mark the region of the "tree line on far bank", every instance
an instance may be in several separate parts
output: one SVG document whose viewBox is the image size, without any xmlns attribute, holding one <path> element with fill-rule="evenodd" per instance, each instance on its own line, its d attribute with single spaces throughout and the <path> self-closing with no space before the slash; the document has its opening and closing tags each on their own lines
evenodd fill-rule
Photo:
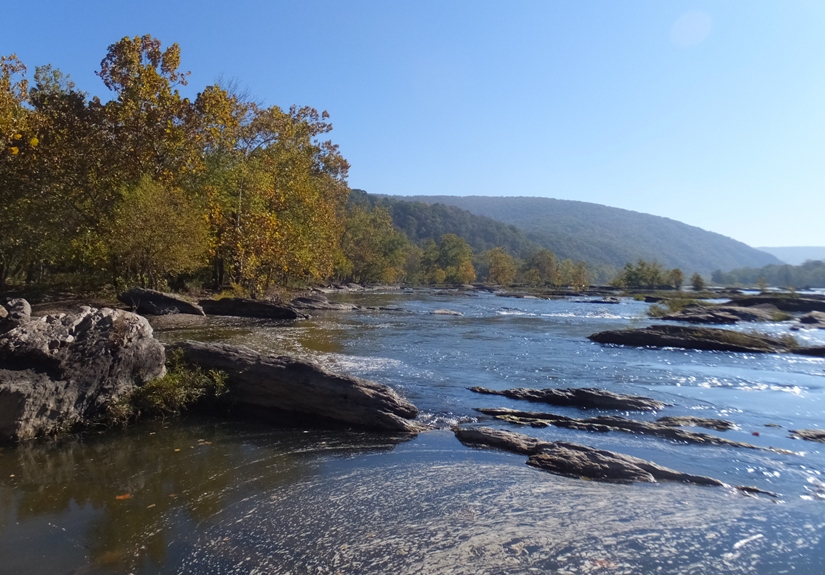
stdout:
<svg viewBox="0 0 825 575">
<path fill-rule="evenodd" d="M 798 266 L 786 265 L 771 265 L 760 268 L 741 268 L 726 272 L 719 270 L 712 273 L 713 282 L 723 285 L 752 286 L 761 287 L 770 286 L 799 289 L 806 288 L 825 288 L 825 261 L 810 260 Z"/>
</svg>

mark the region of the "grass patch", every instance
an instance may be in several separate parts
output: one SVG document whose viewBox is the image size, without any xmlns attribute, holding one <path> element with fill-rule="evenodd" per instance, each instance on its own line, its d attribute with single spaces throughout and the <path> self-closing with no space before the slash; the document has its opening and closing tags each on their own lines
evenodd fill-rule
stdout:
<svg viewBox="0 0 825 575">
<path fill-rule="evenodd" d="M 661 318 L 679 312 L 690 305 L 702 305 L 699 300 L 689 297 L 680 297 L 676 298 L 668 298 L 659 303 L 652 304 L 647 311 L 648 317 Z"/>
<path fill-rule="evenodd" d="M 227 376 L 223 371 L 207 370 L 185 363 L 182 350 L 174 350 L 167 359 L 167 372 L 165 376 L 147 383 L 131 392 L 128 396 L 110 404 L 107 408 L 107 418 L 110 424 L 121 425 L 144 418 L 153 418 L 164 419 L 170 417 L 176 417 L 196 405 L 216 403 L 228 393 Z"/>
</svg>

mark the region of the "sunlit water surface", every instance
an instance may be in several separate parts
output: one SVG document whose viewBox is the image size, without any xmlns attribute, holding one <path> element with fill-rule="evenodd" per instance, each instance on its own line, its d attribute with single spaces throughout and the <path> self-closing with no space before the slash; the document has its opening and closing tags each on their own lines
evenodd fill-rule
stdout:
<svg viewBox="0 0 825 575">
<path fill-rule="evenodd" d="M 614 305 L 565 300 L 536 300 L 423 292 L 353 295 L 350 300 L 363 305 L 400 307 L 399 311 L 318 314 L 311 320 L 286 325 L 239 319 L 211 319 L 206 327 L 157 333 L 163 340 L 193 339 L 226 341 L 263 351 L 308 356 L 334 369 L 391 385 L 421 408 L 421 419 L 438 428 L 415 439 L 359 432 L 274 428 L 254 423 L 205 420 L 146 424 L 122 431 L 0 450 L 0 574 L 207 573 L 350 574 L 673 573 L 789 573 L 821 575 L 825 570 L 825 445 L 790 439 L 789 429 L 823 427 L 825 360 L 805 357 L 603 347 L 585 339 L 595 331 L 650 324 L 644 315 L 647 304 L 630 300 Z M 517 428 L 478 415 L 476 407 L 522 407 L 581 417 L 594 413 L 519 402 L 466 390 L 477 385 L 500 389 L 511 387 L 596 387 L 657 398 L 672 405 L 657 414 L 624 414 L 641 419 L 686 414 L 732 419 L 740 429 L 719 433 L 726 438 L 794 452 L 688 446 L 661 439 L 621 433 L 592 433 L 554 428 Z M 778 499 L 746 497 L 733 489 L 674 484 L 612 485 L 555 476 L 526 466 L 523 456 L 462 447 L 447 429 L 453 424 L 478 422 L 552 440 L 567 440 L 642 457 L 683 471 L 713 476 L 731 485 L 751 485 L 778 493 Z M 825 330 L 793 332 L 806 345 L 825 345 Z M 787 324 L 758 325 L 763 332 L 787 333 Z M 443 307 L 463 313 L 461 317 L 430 314 Z"/>
</svg>

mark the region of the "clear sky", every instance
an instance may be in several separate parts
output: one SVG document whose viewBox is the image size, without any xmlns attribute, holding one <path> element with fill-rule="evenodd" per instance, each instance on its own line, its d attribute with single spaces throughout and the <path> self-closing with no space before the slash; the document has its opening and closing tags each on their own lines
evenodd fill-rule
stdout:
<svg viewBox="0 0 825 575">
<path fill-rule="evenodd" d="M 47 62 L 70 74 L 81 89 L 107 99 L 105 87 L 94 74 L 109 45 L 125 36 L 151 34 L 167 45 L 176 41 L 182 48 L 182 67 L 190 71 L 190 96 L 221 77 L 237 80 L 256 99 L 281 106 L 310 105 L 331 112 L 334 138 L 351 164 L 350 186 L 385 194 L 510 195 L 541 196 L 594 202 L 670 217 L 759 246 L 825 245 L 825 0 L 616 1 L 612 0 L 252 1 L 0 0 L 0 54 L 16 53 L 30 68 Z"/>
</svg>

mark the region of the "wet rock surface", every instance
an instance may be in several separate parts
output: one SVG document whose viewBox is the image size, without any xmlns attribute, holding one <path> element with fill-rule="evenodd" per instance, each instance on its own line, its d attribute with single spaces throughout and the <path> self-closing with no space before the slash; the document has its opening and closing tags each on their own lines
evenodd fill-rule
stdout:
<svg viewBox="0 0 825 575">
<path fill-rule="evenodd" d="M 616 483 L 671 481 L 713 486 L 725 486 L 722 482 L 709 477 L 688 474 L 664 467 L 649 461 L 618 453 L 567 442 L 545 442 L 525 435 L 488 428 L 458 428 L 454 430 L 456 437 L 464 444 L 491 447 L 530 456 L 526 464 L 560 475 Z"/>
<path fill-rule="evenodd" d="M 421 426 L 411 420 L 419 414 L 416 407 L 385 385 L 350 376 L 336 374 L 318 364 L 284 356 L 262 355 L 246 347 L 186 341 L 169 346 L 182 351 L 187 361 L 204 368 L 224 371 L 228 376 L 230 391 L 234 405 L 276 423 L 285 420 L 319 426 L 327 426 L 333 423 L 372 429 L 411 432 L 421 431 Z"/>
<path fill-rule="evenodd" d="M 791 430 L 790 432 L 792 437 L 805 440 L 825 443 L 825 430 L 817 429 L 802 429 L 798 430 Z"/>
<path fill-rule="evenodd" d="M 458 316 L 462 316 L 464 315 L 460 312 L 455 311 L 447 309 L 437 309 L 433 311 L 432 310 L 431 314 L 436 315 Z"/>
<path fill-rule="evenodd" d="M 130 307 L 136 313 L 151 315 L 182 314 L 204 315 L 204 311 L 200 306 L 173 294 L 169 294 L 153 290 L 135 287 L 117 295 L 118 300 Z"/>
<path fill-rule="evenodd" d="M 773 322 L 776 314 L 767 309 L 735 306 L 688 306 L 678 312 L 664 316 L 662 319 L 672 321 L 679 321 L 691 323 L 722 324 L 733 324 L 741 322 Z"/>
<path fill-rule="evenodd" d="M 691 416 L 664 416 L 656 420 L 659 424 L 678 427 L 682 426 L 699 427 L 721 431 L 725 431 L 735 429 L 736 425 L 731 421 L 714 418 L 706 418 Z"/>
<path fill-rule="evenodd" d="M 661 422 L 649 422 L 634 420 L 618 416 L 600 416 L 584 419 L 572 418 L 549 413 L 522 411 L 503 408 L 479 408 L 477 411 L 509 423 L 539 427 L 552 426 L 571 429 L 595 432 L 606 432 L 615 431 L 655 436 L 689 444 L 720 446 L 753 449 L 760 449 L 752 444 L 733 441 L 708 434 L 683 430 L 675 425 Z"/>
<path fill-rule="evenodd" d="M 243 317 L 278 320 L 286 320 L 305 319 L 310 317 L 290 305 L 285 305 L 270 301 L 241 298 L 223 298 L 216 300 L 201 300 L 199 304 L 207 315 Z"/>
<path fill-rule="evenodd" d="M 50 315 L 20 324 L 0 337 L 0 441 L 19 441 L 92 422 L 104 413 L 107 404 L 127 394 L 136 386 L 165 374 L 165 352 L 161 343 L 154 339 L 150 325 L 144 317 L 125 311 L 106 308 L 98 309 L 86 307 L 78 313 Z"/>
<path fill-rule="evenodd" d="M 596 388 L 566 388 L 556 389 L 552 388 L 542 389 L 517 388 L 502 390 L 494 390 L 481 387 L 470 387 L 471 391 L 483 394 L 501 395 L 513 399 L 545 403 L 560 406 L 578 407 L 584 409 L 606 409 L 630 411 L 642 411 L 659 410 L 668 405 L 663 402 L 641 396 L 620 394 Z"/>
<path fill-rule="evenodd" d="M 785 340 L 759 334 L 751 334 L 722 329 L 686 326 L 662 325 L 654 325 L 646 328 L 608 331 L 593 334 L 588 338 L 596 343 L 626 345 L 641 347 L 672 347 L 703 350 L 760 353 L 790 352 L 792 348 Z"/>
<path fill-rule="evenodd" d="M 358 306 L 348 303 L 330 302 L 326 296 L 322 294 L 311 294 L 313 295 L 299 297 L 292 300 L 289 304 L 294 308 L 302 310 L 325 311 L 353 311 L 358 309 Z"/>
</svg>

